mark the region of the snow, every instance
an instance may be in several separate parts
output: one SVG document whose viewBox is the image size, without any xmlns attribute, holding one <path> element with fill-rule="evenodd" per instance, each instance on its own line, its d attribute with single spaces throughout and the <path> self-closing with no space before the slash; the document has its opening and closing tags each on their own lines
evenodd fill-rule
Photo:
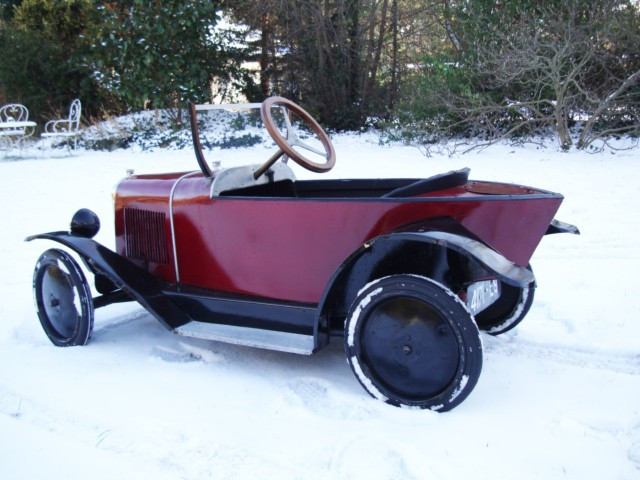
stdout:
<svg viewBox="0 0 640 480">
<path fill-rule="evenodd" d="M 456 390 L 455 390 L 448 401 L 453 402 L 462 392 L 466 386 L 468 382 L 469 377 L 468 375 L 464 375 L 461 380 L 460 384 Z"/>
<path fill-rule="evenodd" d="M 372 396 L 378 400 L 386 402 L 388 399 L 373 383 L 366 375 L 363 371 L 358 358 L 359 357 L 353 356 L 350 358 L 350 362 L 353 367 L 355 374 L 364 387 Z"/>
<path fill-rule="evenodd" d="M 58 348 L 51 345 L 39 326 L 32 300 L 31 277 L 37 257 L 53 243 L 44 241 L 23 242 L 27 235 L 67 228 L 71 215 L 82 206 L 96 211 L 103 222 L 97 240 L 113 248 L 112 188 L 130 167 L 138 173 L 191 170 L 197 167 L 191 149 L 147 152 L 136 149 L 107 152 L 50 150 L 0 160 L 1 247 L 3 272 L 0 287 L 0 479 L 152 478 L 157 479 L 447 479 L 451 478 L 640 479 L 640 323 L 634 295 L 640 265 L 638 200 L 640 161 L 639 150 L 559 153 L 555 148 L 496 146 L 462 156 L 426 158 L 411 147 L 378 145 L 375 135 L 336 135 L 337 165 L 326 177 L 420 177 L 469 166 L 472 178 L 521 183 L 563 193 L 566 197 L 557 217 L 580 227 L 582 236 L 554 235 L 544 238 L 532 261 L 538 284 L 534 305 L 526 319 L 514 330 L 496 338 L 483 334 L 484 368 L 475 390 L 461 405 L 448 413 L 396 408 L 374 399 L 363 390 L 347 364 L 341 340 L 308 357 L 175 336 L 134 303 L 97 309 L 93 338 L 87 347 Z M 208 151 L 209 160 L 220 159 L 224 167 L 266 161 L 272 150 L 262 145 L 250 148 Z M 294 166 L 300 179 L 315 176 Z"/>
<path fill-rule="evenodd" d="M 521 296 L 519 302 L 516 307 L 512 314 L 501 323 L 489 329 L 488 328 L 488 332 L 494 334 L 497 332 L 499 332 L 505 328 L 510 325 L 520 317 L 526 305 L 532 290 L 530 288 L 526 288 L 521 290 Z"/>
<path fill-rule="evenodd" d="M 352 348 L 355 344 L 354 342 L 355 338 L 355 331 L 361 314 L 365 307 L 370 303 L 372 298 L 376 296 L 383 290 L 380 287 L 373 290 L 364 298 L 360 301 L 352 315 L 349 324 L 347 332 L 347 344 Z M 363 287 L 358 294 L 359 297 L 362 292 L 374 284 L 380 281 L 382 279 L 376 279 Z"/>
</svg>

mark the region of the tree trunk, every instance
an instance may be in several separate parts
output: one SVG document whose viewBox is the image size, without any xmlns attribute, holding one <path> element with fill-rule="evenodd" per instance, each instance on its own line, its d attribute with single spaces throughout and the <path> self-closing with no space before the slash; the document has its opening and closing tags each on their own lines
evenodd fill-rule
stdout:
<svg viewBox="0 0 640 480">
<path fill-rule="evenodd" d="M 577 142 L 577 149 L 583 149 L 589 146 L 597 137 L 593 135 L 593 128 L 596 122 L 605 110 L 607 110 L 614 101 L 630 87 L 640 80 L 640 69 L 629 76 L 615 91 L 611 93 L 604 99 L 600 103 L 596 109 L 591 115 L 585 124 Z"/>
<path fill-rule="evenodd" d="M 261 34 L 260 45 L 261 49 L 260 62 L 260 86 L 261 92 L 265 98 L 270 96 L 271 89 L 270 86 L 270 80 L 269 49 L 271 32 L 269 26 L 269 16 L 266 12 L 261 15 L 260 21 L 261 27 Z"/>
<path fill-rule="evenodd" d="M 392 4 L 391 8 L 392 14 L 392 54 L 391 77 L 391 82 L 389 99 L 389 103 L 388 107 L 389 111 L 393 111 L 395 107 L 395 104 L 398 92 L 398 82 L 397 78 L 398 72 L 398 9 L 397 0 L 392 0 Z"/>
<path fill-rule="evenodd" d="M 460 40 L 456 34 L 453 27 L 452 22 L 452 17 L 450 9 L 450 4 L 449 0 L 445 0 L 443 7 L 443 18 L 444 26 L 447 36 L 454 48 L 458 53 L 462 53 L 462 45 Z"/>
<path fill-rule="evenodd" d="M 384 42 L 384 38 L 386 30 L 387 13 L 388 7 L 388 0 L 383 0 L 380 23 L 374 59 L 369 68 L 365 73 L 365 78 L 362 96 L 362 101 L 360 111 L 362 117 L 365 114 L 367 109 L 367 103 L 375 85 L 377 70 L 379 66 L 382 49 Z"/>
<path fill-rule="evenodd" d="M 556 91 L 556 102 L 554 114 L 556 131 L 560 142 L 561 148 L 567 150 L 573 145 L 568 126 L 567 109 L 565 103 L 564 91 Z"/>
<path fill-rule="evenodd" d="M 361 45 L 360 38 L 360 24 L 359 11 L 360 9 L 359 0 L 348 0 L 346 13 L 348 23 L 348 61 L 349 69 L 347 93 L 347 99 L 352 106 L 358 101 L 360 90 L 359 86 L 360 66 L 360 49 Z"/>
</svg>

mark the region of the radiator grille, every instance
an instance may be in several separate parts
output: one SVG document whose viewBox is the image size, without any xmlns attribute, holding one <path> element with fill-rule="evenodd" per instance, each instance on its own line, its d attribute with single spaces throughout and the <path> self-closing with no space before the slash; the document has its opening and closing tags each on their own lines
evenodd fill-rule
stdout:
<svg viewBox="0 0 640 480">
<path fill-rule="evenodd" d="M 167 244 L 165 233 L 165 214 L 161 212 L 157 212 L 129 207 L 125 207 L 124 212 L 126 245 L 127 257 L 162 264 L 169 264 Z"/>
</svg>

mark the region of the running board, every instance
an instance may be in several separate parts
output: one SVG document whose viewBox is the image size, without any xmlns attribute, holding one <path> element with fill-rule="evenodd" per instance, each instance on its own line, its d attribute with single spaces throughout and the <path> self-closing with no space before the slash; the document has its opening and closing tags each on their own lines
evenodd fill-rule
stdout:
<svg viewBox="0 0 640 480">
<path fill-rule="evenodd" d="M 309 355 L 313 353 L 314 347 L 314 336 L 307 335 L 229 325 L 192 321 L 173 330 L 178 335 L 218 341 L 233 344 L 293 353 Z"/>
</svg>

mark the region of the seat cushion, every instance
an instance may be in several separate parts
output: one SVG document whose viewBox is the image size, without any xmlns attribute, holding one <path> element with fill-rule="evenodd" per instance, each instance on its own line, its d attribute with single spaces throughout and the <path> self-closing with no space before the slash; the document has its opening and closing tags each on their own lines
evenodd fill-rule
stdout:
<svg viewBox="0 0 640 480">
<path fill-rule="evenodd" d="M 462 169 L 448 172 L 432 176 L 412 183 L 406 186 L 394 189 L 381 197 L 388 198 L 409 197 L 463 185 L 467 183 L 470 170 L 468 167 Z"/>
</svg>

